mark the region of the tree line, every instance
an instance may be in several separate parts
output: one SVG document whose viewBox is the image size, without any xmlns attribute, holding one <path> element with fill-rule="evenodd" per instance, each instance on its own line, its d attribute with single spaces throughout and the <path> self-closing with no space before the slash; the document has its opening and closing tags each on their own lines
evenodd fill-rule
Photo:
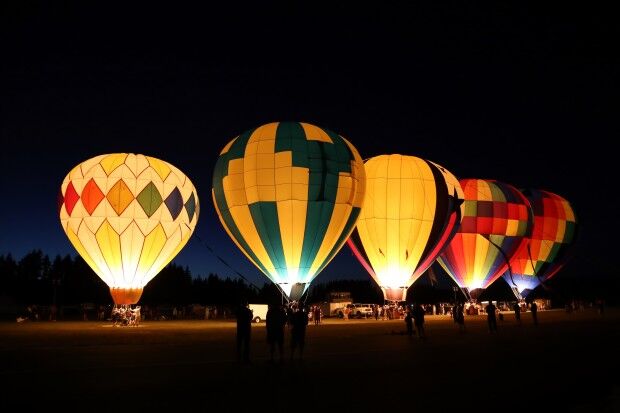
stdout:
<svg viewBox="0 0 620 413">
<path fill-rule="evenodd" d="M 78 305 L 83 303 L 106 304 L 112 303 L 109 288 L 95 273 L 80 256 L 58 255 L 52 259 L 38 249 L 30 252 L 17 261 L 11 254 L 0 255 L 0 299 L 6 303 L 21 305 L 35 304 L 42 305 Z M 145 286 L 140 302 L 149 305 L 169 304 L 174 305 L 202 304 L 235 306 L 241 301 L 262 303 L 281 302 L 282 296 L 276 285 L 266 281 L 260 288 L 237 277 L 221 277 L 215 273 L 205 276 L 193 275 L 188 267 L 182 267 L 172 262 Z M 359 302 L 382 303 L 382 292 L 372 280 L 338 280 L 314 286 L 303 298 L 308 302 L 328 301 L 330 291 L 350 291 L 353 300 Z"/>
<path fill-rule="evenodd" d="M 37 248 L 17 260 L 10 254 L 0 255 L 0 305 L 78 305 L 83 303 L 112 304 L 108 286 L 94 272 L 79 255 L 56 256 L 52 259 Z M 203 276 L 191 274 L 190 268 L 171 263 L 146 285 L 140 303 L 148 305 L 184 305 L 195 304 L 229 306 L 236 306 L 242 301 L 261 303 L 280 302 L 283 298 L 276 285 L 266 281 L 260 288 L 237 277 L 222 277 L 217 274 Z M 602 297 L 610 304 L 616 304 L 618 300 L 619 279 L 615 278 L 610 282 L 602 282 L 594 277 L 571 274 L 577 272 L 583 274 L 587 271 L 572 267 L 564 274 L 559 274 L 537 292 L 543 296 L 550 298 L 559 305 L 576 298 L 592 301 Z M 349 292 L 353 302 L 368 303 L 383 303 L 383 295 L 377 284 L 369 276 L 367 280 L 335 280 L 320 284 L 314 284 L 308 293 L 302 299 L 308 304 L 329 300 L 329 293 L 334 291 Z M 429 279 L 428 275 L 422 276 L 408 291 L 407 300 L 426 303 L 449 302 L 460 298 L 453 288 L 456 284 L 436 268 L 438 283 Z M 497 290 L 495 299 L 506 296 L 508 287 L 501 277 L 488 289 L 490 293 Z"/>
</svg>

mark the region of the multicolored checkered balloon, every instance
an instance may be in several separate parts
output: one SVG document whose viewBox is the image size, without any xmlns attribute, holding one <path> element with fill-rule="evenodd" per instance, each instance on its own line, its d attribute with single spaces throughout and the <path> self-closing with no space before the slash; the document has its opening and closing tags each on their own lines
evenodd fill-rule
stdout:
<svg viewBox="0 0 620 413">
<path fill-rule="evenodd" d="M 524 247 L 526 237 L 531 236 L 533 217 L 529 203 L 523 194 L 512 186 L 498 181 L 477 179 L 464 179 L 460 181 L 464 194 L 464 213 L 459 230 L 448 246 L 440 255 L 438 261 L 459 286 L 470 290 L 486 288 L 508 269 L 508 261 L 519 249 Z"/>
<path fill-rule="evenodd" d="M 144 286 L 172 260 L 188 241 L 198 221 L 199 205 L 196 191 L 190 179 L 173 165 L 155 158 L 139 154 L 118 153 L 97 156 L 81 163 L 71 170 L 62 183 L 58 201 L 60 220 L 63 228 L 73 246 L 94 271 L 110 288 L 115 304 L 134 304 L 139 300 Z"/>
<path fill-rule="evenodd" d="M 522 191 L 530 203 L 533 213 L 533 224 L 532 235 L 526 241 L 526 248 L 521 249 L 511 260 L 512 277 L 507 274 L 503 275 L 509 283 L 515 283 L 520 293 L 533 289 L 556 274 L 569 258 L 572 247 L 576 238 L 577 220 L 573 209 L 569 202 L 560 196 L 547 191 L 532 189 L 527 189 Z"/>
</svg>

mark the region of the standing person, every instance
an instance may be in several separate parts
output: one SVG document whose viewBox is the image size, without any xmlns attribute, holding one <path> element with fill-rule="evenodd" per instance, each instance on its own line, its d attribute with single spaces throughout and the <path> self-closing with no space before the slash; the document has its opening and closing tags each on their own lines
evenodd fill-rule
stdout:
<svg viewBox="0 0 620 413">
<path fill-rule="evenodd" d="M 407 334 L 410 338 L 413 334 L 413 318 L 412 313 L 410 309 L 408 309 L 405 317 L 405 321 Z"/>
<path fill-rule="evenodd" d="M 496 311 L 497 309 L 495 305 L 494 305 L 492 301 L 489 301 L 489 303 L 486 307 L 487 319 L 489 327 L 489 331 L 492 333 L 497 331 Z"/>
<path fill-rule="evenodd" d="M 462 333 L 465 331 L 464 318 L 464 307 L 462 303 L 457 303 L 454 308 L 454 317 L 455 321 L 459 327 L 459 332 Z"/>
<path fill-rule="evenodd" d="M 57 321 L 57 308 L 56 304 L 52 304 L 50 308 L 50 321 Z"/>
<path fill-rule="evenodd" d="M 520 325 L 521 321 L 521 317 L 520 319 L 521 312 L 520 303 L 518 302 L 516 302 L 514 306 L 515 318 L 518 324 L 519 323 Z"/>
<path fill-rule="evenodd" d="M 536 324 L 537 326 L 537 305 L 535 301 L 532 301 L 531 303 L 531 307 L 532 318 L 535 326 Z"/>
<path fill-rule="evenodd" d="M 210 309 L 208 305 L 207 306 L 206 304 L 205 309 L 204 319 L 207 320 L 209 319 L 210 311 Z"/>
<path fill-rule="evenodd" d="M 318 305 L 314 307 L 313 315 L 314 323 L 315 325 L 319 325 L 321 320 L 321 313 L 320 308 Z"/>
<path fill-rule="evenodd" d="M 425 309 L 419 304 L 415 304 L 412 314 L 413 319 L 418 335 L 420 339 L 425 339 L 424 324 Z"/>
<path fill-rule="evenodd" d="M 303 359 L 303 353 L 305 345 L 305 339 L 306 327 L 308 323 L 308 316 L 302 305 L 300 305 L 296 312 L 292 314 L 291 343 L 291 361 L 294 357 L 295 351 L 298 346 L 299 348 L 299 359 Z"/>
<path fill-rule="evenodd" d="M 284 331 L 287 319 L 286 314 L 282 306 L 270 304 L 266 316 L 266 322 L 267 340 L 270 347 L 270 360 L 272 364 L 274 361 L 274 355 L 276 346 L 278 347 L 279 355 L 279 362 L 282 363 L 283 359 Z"/>
<path fill-rule="evenodd" d="M 252 310 L 249 309 L 248 305 L 245 301 L 240 307 L 237 316 L 237 334 L 236 338 L 237 344 L 237 353 L 238 361 L 248 364 L 250 363 L 249 355 L 250 351 L 251 327 L 253 316 Z"/>
</svg>

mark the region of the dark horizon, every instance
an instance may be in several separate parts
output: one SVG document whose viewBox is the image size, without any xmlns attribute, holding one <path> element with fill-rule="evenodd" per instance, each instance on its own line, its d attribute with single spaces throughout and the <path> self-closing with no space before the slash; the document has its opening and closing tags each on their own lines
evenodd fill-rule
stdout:
<svg viewBox="0 0 620 413">
<path fill-rule="evenodd" d="M 80 162 L 102 153 L 133 152 L 158 157 L 180 168 L 196 185 L 202 208 L 195 234 L 174 261 L 198 274 L 234 275 L 200 242 L 200 238 L 239 272 L 258 283 L 266 279 L 242 254 L 224 232 L 212 205 L 210 191 L 214 162 L 224 145 L 242 132 L 270 121 L 301 120 L 332 130 L 350 140 L 364 158 L 386 153 L 410 154 L 440 163 L 460 178 L 494 178 L 521 188 L 546 189 L 572 202 L 582 229 L 573 258 L 567 265 L 565 273 L 612 279 L 617 195 L 607 182 L 613 177 L 611 103 L 617 94 L 617 54 L 612 54 L 612 18 L 591 4 L 587 10 L 567 5 L 494 5 L 484 8 L 468 5 L 345 6 L 321 4 L 280 6 L 268 3 L 244 7 L 238 5 L 171 10 L 157 5 L 126 5 L 121 9 L 89 4 L 36 6 L 18 2 L 6 4 L 0 28 L 5 48 L 1 69 L 0 121 L 2 202 L 0 206 L 0 253 L 20 257 L 36 247 L 51 255 L 76 254 L 59 224 L 56 207 L 57 190 L 68 171 Z M 345 246 L 315 282 L 352 276 L 369 277 Z"/>
</svg>

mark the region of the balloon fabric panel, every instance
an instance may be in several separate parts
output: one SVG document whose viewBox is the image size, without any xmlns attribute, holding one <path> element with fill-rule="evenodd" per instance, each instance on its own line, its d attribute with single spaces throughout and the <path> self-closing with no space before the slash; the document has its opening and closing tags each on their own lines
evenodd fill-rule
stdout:
<svg viewBox="0 0 620 413">
<path fill-rule="evenodd" d="M 527 247 L 519 252 L 511 262 L 513 267 L 513 278 L 520 291 L 531 290 L 537 287 L 541 282 L 553 277 L 569 258 L 575 239 L 575 231 L 577 222 L 573 208 L 568 201 L 558 195 L 547 191 L 532 189 L 527 189 L 522 192 L 530 202 L 534 216 L 534 223 L 531 237 L 527 239 Z"/>
<path fill-rule="evenodd" d="M 62 226 L 74 247 L 94 271 L 113 289 L 132 289 L 141 290 L 163 267 L 169 263 L 185 244 L 191 235 L 198 219 L 197 196 L 191 181 L 177 168 L 158 159 L 134 154 L 108 154 L 91 158 L 71 170 L 63 182 L 59 196 L 59 213 Z"/>
<path fill-rule="evenodd" d="M 504 255 L 509 259 L 524 246 L 524 237 L 531 235 L 532 213 L 528 201 L 517 189 L 509 185 L 496 181 L 476 179 L 462 179 L 461 183 L 465 196 L 464 214 L 458 233 L 437 260 L 460 287 L 469 289 L 486 288 L 507 270 L 508 264 Z"/>
<path fill-rule="evenodd" d="M 306 123 L 282 122 L 267 124 L 242 134 L 224 148 L 215 167 L 213 183 L 213 200 L 222 224 L 235 243 L 258 268 L 281 287 L 287 295 L 294 284 L 299 283 L 307 285 L 325 267 L 346 240 L 357 218 L 364 196 L 365 177 L 361 159 L 352 145 L 339 135 Z"/>
<path fill-rule="evenodd" d="M 395 155 L 381 155 L 368 160 L 365 165 L 367 173 L 367 191 L 366 200 L 355 230 L 348 242 L 355 255 L 383 290 L 387 299 L 403 300 L 406 290 L 434 261 L 437 255 L 454 234 L 461 217 L 461 204 L 463 196 L 460 185 L 454 176 L 442 167 L 431 162 L 411 156 Z M 400 296 L 387 297 L 400 289 Z"/>
</svg>

